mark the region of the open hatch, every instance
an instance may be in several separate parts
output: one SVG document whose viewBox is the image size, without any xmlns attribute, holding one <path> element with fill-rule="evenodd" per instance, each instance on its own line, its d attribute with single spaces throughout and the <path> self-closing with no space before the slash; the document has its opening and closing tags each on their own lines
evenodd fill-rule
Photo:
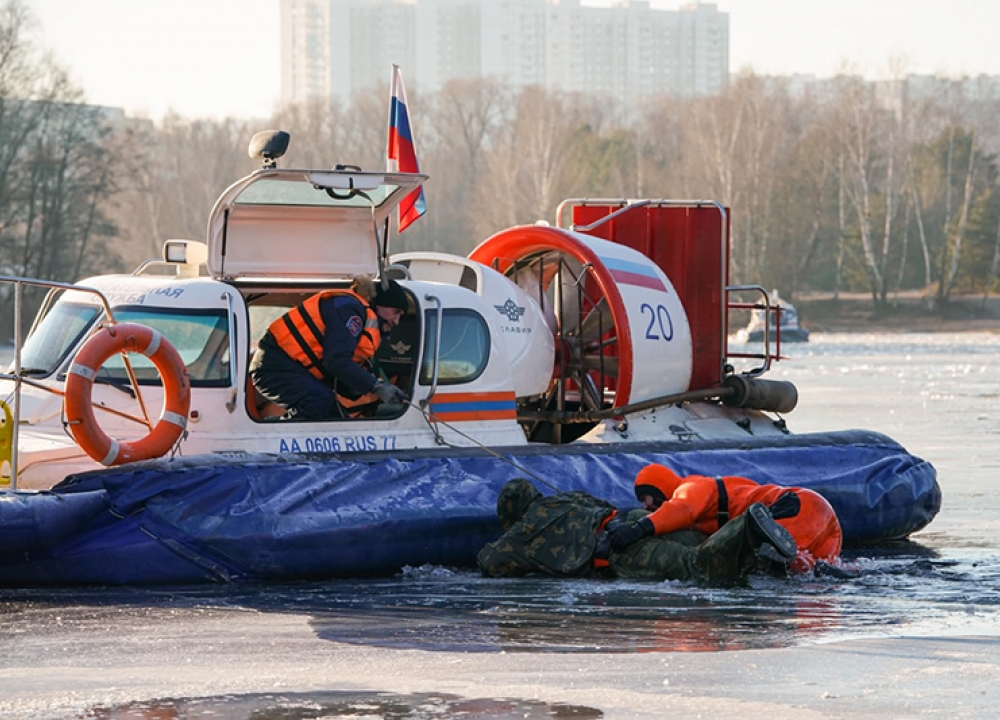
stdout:
<svg viewBox="0 0 1000 720">
<path fill-rule="evenodd" d="M 232 185 L 220 196 L 210 215 L 208 229 L 208 269 L 213 278 L 232 281 L 268 279 L 343 279 L 362 274 L 378 275 L 381 258 L 388 256 L 387 238 L 390 214 L 399 202 L 426 180 L 427 175 L 406 173 L 373 173 L 340 166 L 333 170 L 288 169 L 272 167 L 265 162 L 265 166 Z"/>
</svg>

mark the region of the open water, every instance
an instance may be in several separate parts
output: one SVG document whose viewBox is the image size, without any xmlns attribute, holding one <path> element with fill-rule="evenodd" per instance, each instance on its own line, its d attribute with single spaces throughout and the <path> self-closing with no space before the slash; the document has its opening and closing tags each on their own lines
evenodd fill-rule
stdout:
<svg viewBox="0 0 1000 720">
<path fill-rule="evenodd" d="M 600 717 L 599 701 L 576 705 L 531 697 L 469 697 L 469 666 L 487 678 L 501 666 L 526 671 L 542 662 L 554 667 L 587 656 L 723 652 L 837 643 L 867 638 L 1000 636 L 1000 375 L 1000 334 L 972 334 L 814 335 L 811 342 L 782 348 L 791 358 L 778 364 L 769 376 L 794 381 L 800 392 L 800 406 L 786 418 L 794 433 L 863 427 L 885 433 L 936 465 L 945 499 L 934 523 L 903 544 L 845 549 L 844 557 L 860 574 L 854 580 L 754 578 L 746 588 L 715 590 L 682 583 L 634 583 L 538 579 L 487 580 L 469 570 L 435 567 L 411 568 L 391 579 L 258 586 L 119 589 L 0 590 L 0 717 L 215 718 L 396 717 Z M 435 683 L 404 681 L 411 663 L 456 668 L 434 671 Z M 601 665 L 584 662 L 579 672 L 594 683 Z"/>
</svg>

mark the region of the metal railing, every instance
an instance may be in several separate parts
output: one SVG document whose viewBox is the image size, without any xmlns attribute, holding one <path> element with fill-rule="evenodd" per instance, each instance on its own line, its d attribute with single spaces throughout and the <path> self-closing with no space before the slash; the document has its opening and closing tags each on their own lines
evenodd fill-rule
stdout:
<svg viewBox="0 0 1000 720">
<path fill-rule="evenodd" d="M 770 370 L 771 361 L 780 359 L 780 330 L 777 330 L 780 319 L 780 307 L 771 305 L 769 293 L 762 285 L 734 285 L 726 287 L 726 306 L 728 310 L 745 310 L 761 313 L 763 317 L 762 332 L 763 352 L 730 352 L 728 345 L 728 336 L 726 346 L 726 358 L 728 363 L 729 358 L 757 359 L 762 360 L 762 366 L 740 374 L 755 377 L 762 375 Z M 748 292 L 760 293 L 763 302 L 734 302 L 729 299 L 730 294 Z M 771 352 L 771 342 L 770 338 L 772 313 L 775 317 L 775 352 Z"/>
<path fill-rule="evenodd" d="M 0 372 L 0 379 L 14 380 L 14 402 L 12 412 L 13 420 L 11 446 L 11 489 L 17 489 L 18 460 L 18 443 L 21 402 L 21 388 L 23 384 L 44 387 L 23 378 L 21 360 L 23 342 L 22 321 L 23 291 L 24 286 L 47 287 L 49 291 L 39 311 L 36 315 L 29 333 L 34 332 L 40 320 L 48 311 L 56 290 L 71 290 L 97 295 L 109 323 L 113 324 L 115 320 L 107 299 L 101 291 L 94 288 L 47 280 L 17 276 L 0 275 L 0 283 L 14 284 L 14 335 L 15 345 L 13 373 Z M 137 388 L 130 364 L 128 368 L 130 377 Z"/>
</svg>

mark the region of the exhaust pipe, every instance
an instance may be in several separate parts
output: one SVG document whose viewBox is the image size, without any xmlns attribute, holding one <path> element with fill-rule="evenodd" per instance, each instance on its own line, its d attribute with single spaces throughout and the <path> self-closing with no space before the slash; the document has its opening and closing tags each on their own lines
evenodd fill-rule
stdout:
<svg viewBox="0 0 1000 720">
<path fill-rule="evenodd" d="M 787 381 L 765 380 L 739 375 L 731 375 L 722 382 L 723 388 L 729 388 L 732 392 L 722 398 L 723 404 L 729 407 L 738 408 L 747 408 L 780 413 L 789 413 L 796 407 L 798 398 L 797 389 L 792 383 Z"/>
</svg>

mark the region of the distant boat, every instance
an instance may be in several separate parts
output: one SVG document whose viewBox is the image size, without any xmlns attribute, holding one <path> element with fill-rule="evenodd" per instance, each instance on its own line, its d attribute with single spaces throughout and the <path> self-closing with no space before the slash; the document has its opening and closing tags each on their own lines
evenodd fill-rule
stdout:
<svg viewBox="0 0 1000 720">
<path fill-rule="evenodd" d="M 767 317 L 771 340 L 780 336 L 780 342 L 808 342 L 810 331 L 800 324 L 798 313 L 794 306 L 781 298 L 776 288 L 771 294 L 769 310 L 754 310 L 748 325 L 737 333 L 737 339 L 742 342 L 762 342 L 764 337 L 765 316 Z M 780 320 L 776 326 L 776 316 L 780 316 Z"/>
</svg>

